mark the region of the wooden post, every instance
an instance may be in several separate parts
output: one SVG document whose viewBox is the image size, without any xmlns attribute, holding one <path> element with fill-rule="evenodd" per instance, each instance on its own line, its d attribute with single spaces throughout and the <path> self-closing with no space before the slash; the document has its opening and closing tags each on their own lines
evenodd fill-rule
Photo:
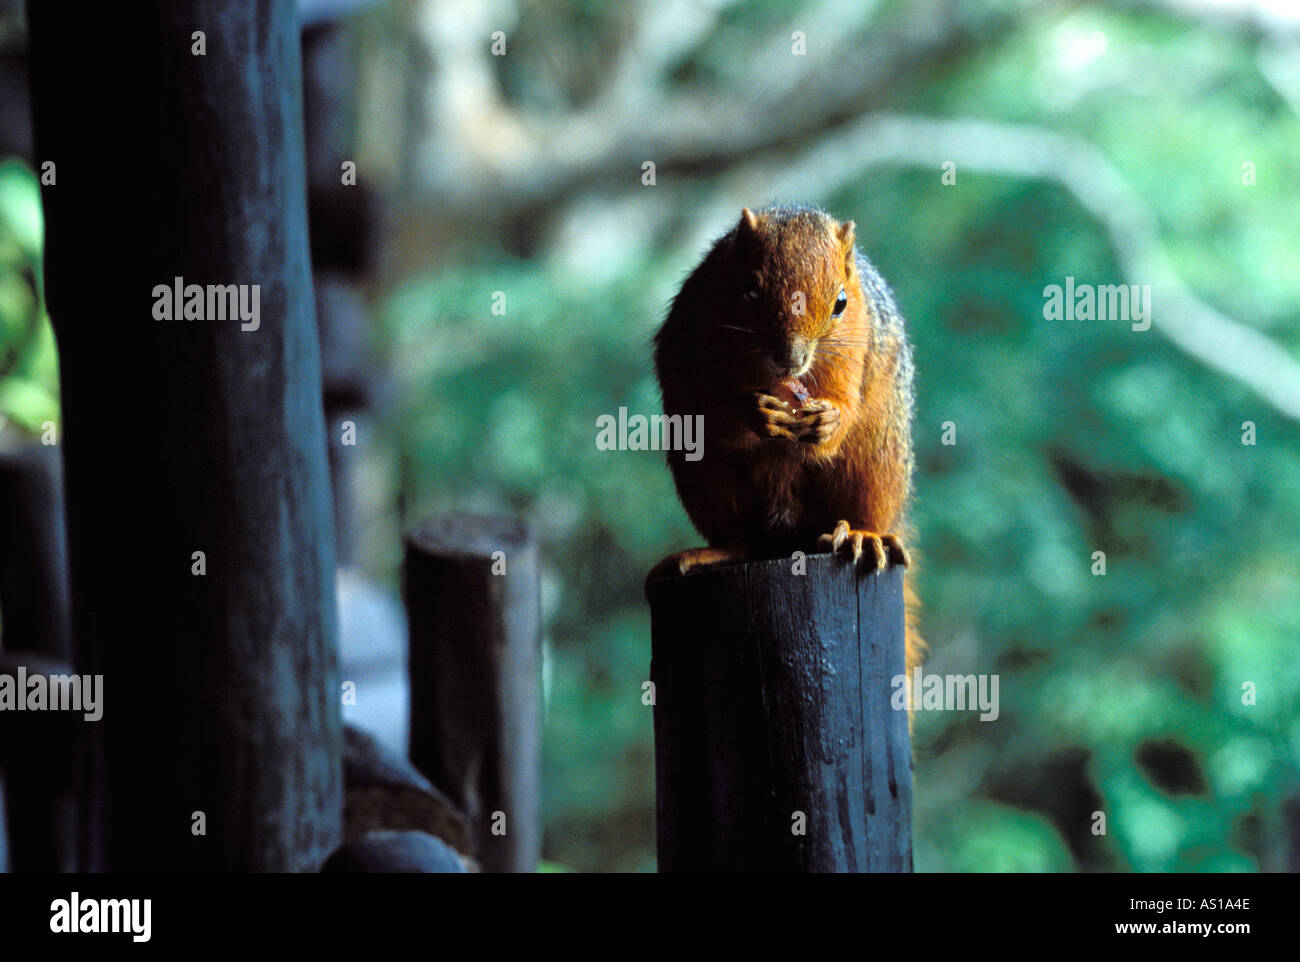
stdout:
<svg viewBox="0 0 1300 962">
<path fill-rule="evenodd" d="M 409 874 L 449 874 L 464 873 L 468 870 L 456 851 L 439 838 L 417 830 L 370 831 L 350 840 L 333 853 L 322 868 L 322 872 L 332 874 L 363 874 L 386 873 Z"/>
<path fill-rule="evenodd" d="M 53 664 L 49 659 L 67 659 L 71 650 L 61 466 L 57 447 L 35 446 L 0 454 L 0 634 L 4 650 L 0 652 L 0 669 L 22 665 L 34 674 Z M 71 782 L 74 741 L 29 742 L 21 733 L 25 719 L 18 713 L 0 712 L 0 767 L 5 773 L 5 820 L 8 826 L 8 866 L 14 873 L 76 871 L 75 797 Z M 51 726 L 67 732 L 66 719 L 51 720 Z M 6 742 L 14 747 L 6 753 Z"/>
<path fill-rule="evenodd" d="M 5 711 L 0 711 L 0 772 L 3 776 L 4 812 L 8 830 L 7 871 L 22 873 L 72 872 L 77 870 L 77 812 L 74 775 L 75 753 L 85 726 L 84 713 L 68 711 Z M 0 649 L 0 675 L 15 680 L 39 675 L 48 678 L 71 675 L 71 665 L 37 652 L 6 649 Z"/>
<path fill-rule="evenodd" d="M 478 860 L 484 872 L 535 872 L 540 855 L 539 794 L 540 746 L 540 603 L 538 555 L 535 543 L 522 524 L 511 519 L 458 515 L 426 520 L 406 540 L 405 591 L 410 628 L 411 761 L 467 814 L 475 836 Z"/>
<path fill-rule="evenodd" d="M 342 774 L 331 512 L 307 229 L 298 26 L 294 0 L 141 0 L 128 4 L 28 5 L 33 110 L 46 228 L 45 274 L 48 305 L 59 347 L 76 668 L 104 676 L 104 717 L 88 726 L 82 868 L 121 871 L 314 871 L 337 845 L 341 834 Z M 183 312 L 166 293 L 182 284 Z M 231 309 L 232 290 L 246 314 Z"/>
<path fill-rule="evenodd" d="M 418 831 L 438 838 L 467 859 L 473 858 L 473 841 L 465 816 L 403 756 L 389 749 L 370 734 L 352 725 L 345 725 L 344 772 L 345 787 L 344 838 L 346 843 L 368 833 L 387 831 Z"/>
<path fill-rule="evenodd" d="M 782 559 L 721 567 L 650 583 L 659 867 L 664 872 L 812 872 L 911 871 L 911 766 L 907 714 L 891 706 L 892 680 L 904 673 L 902 570 L 895 568 L 878 575 L 858 575 L 850 562 L 828 555 L 809 555 L 806 574 L 792 574 L 793 560 Z"/>
<path fill-rule="evenodd" d="M 70 640 L 62 470 L 57 447 L 36 445 L 18 450 L 0 452 L 0 613 L 5 647 L 36 651 L 52 657 L 66 658 L 70 651 Z"/>
</svg>

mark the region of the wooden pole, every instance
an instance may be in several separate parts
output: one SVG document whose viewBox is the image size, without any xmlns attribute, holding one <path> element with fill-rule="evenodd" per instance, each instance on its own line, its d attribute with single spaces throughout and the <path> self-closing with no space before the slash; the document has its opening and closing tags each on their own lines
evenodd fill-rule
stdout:
<svg viewBox="0 0 1300 962">
<path fill-rule="evenodd" d="M 388 748 L 372 735 L 352 725 L 345 725 L 344 770 L 345 789 L 344 840 L 349 842 L 365 834 L 384 831 L 418 831 L 440 839 L 466 859 L 472 859 L 474 843 L 465 817 L 444 794 L 419 773 L 406 758 Z"/>
<path fill-rule="evenodd" d="M 911 871 L 911 766 L 907 715 L 891 705 L 893 679 L 904 674 L 902 570 L 895 568 L 878 575 L 863 576 L 840 557 L 810 555 L 805 574 L 792 574 L 795 561 L 783 559 L 728 566 L 652 582 L 648 588 L 651 610 L 659 869 L 666 872 L 818 872 Z"/>
<path fill-rule="evenodd" d="M 410 753 L 413 763 L 468 815 L 475 838 L 479 863 L 484 872 L 535 872 L 540 855 L 539 792 L 540 752 L 540 636 L 539 571 L 536 544 L 521 523 L 508 519 L 459 515 L 435 518 L 420 525 L 406 540 L 405 589 L 410 629 L 411 736 Z"/>
<path fill-rule="evenodd" d="M 62 473 L 58 447 L 38 445 L 0 453 L 0 615 L 3 619 L 3 639 L 5 647 L 33 651 L 57 658 L 66 658 L 70 651 L 70 638 Z"/>
<path fill-rule="evenodd" d="M 0 668 L 23 666 L 32 674 L 54 665 L 50 659 L 68 659 L 70 648 L 69 611 L 61 466 L 57 447 L 36 446 L 0 453 L 0 640 Z M 71 780 L 74 741 L 32 742 L 22 735 L 23 723 L 32 720 L 17 713 L 0 712 L 0 767 L 5 773 L 5 819 L 8 829 L 8 868 L 15 872 L 67 872 L 76 870 L 76 806 Z M 49 721 L 62 733 L 71 736 L 66 718 Z"/>
<path fill-rule="evenodd" d="M 93 725 L 85 770 L 83 868 L 131 871 L 314 871 L 337 845 L 341 834 L 342 776 L 331 511 L 306 217 L 298 24 L 293 0 L 142 0 L 128 4 L 28 4 L 34 121 L 46 227 L 45 275 L 48 305 L 59 345 L 76 669 L 104 676 L 104 717 Z M 183 313 L 165 292 L 183 286 Z M 232 289 L 249 315 L 231 316 Z"/>
<path fill-rule="evenodd" d="M 75 754 L 85 725 L 83 712 L 38 710 L 0 710 L 0 773 L 3 779 L 5 821 L 8 828 L 6 870 L 18 873 L 72 872 L 77 870 L 77 812 L 74 773 Z M 0 676 L 6 676 L 17 687 L 18 680 L 40 675 L 47 679 L 67 677 L 73 669 L 67 663 L 36 652 L 6 649 L 0 649 Z"/>
<path fill-rule="evenodd" d="M 385 873 L 408 874 L 454 874 L 467 872 L 467 868 L 456 851 L 439 838 L 417 830 L 370 831 L 350 840 L 333 853 L 322 868 L 322 872 L 330 874 L 366 874 Z"/>
</svg>

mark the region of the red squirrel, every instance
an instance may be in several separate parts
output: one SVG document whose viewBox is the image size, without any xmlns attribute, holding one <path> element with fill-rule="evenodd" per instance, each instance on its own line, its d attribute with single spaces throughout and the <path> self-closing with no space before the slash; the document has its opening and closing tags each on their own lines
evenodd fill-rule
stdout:
<svg viewBox="0 0 1300 962">
<path fill-rule="evenodd" d="M 855 224 L 806 206 L 779 206 L 752 211 L 746 207 L 736 227 L 718 240 L 684 283 L 655 339 L 654 361 L 666 415 L 704 416 L 704 456 L 689 461 L 682 451 L 668 451 L 668 461 L 681 502 L 709 546 L 673 554 L 651 572 L 651 579 L 681 574 L 701 566 L 818 550 L 850 553 L 855 561 L 877 571 L 889 564 L 910 565 L 908 509 L 912 494 L 913 360 L 902 317 L 883 278 L 855 246 Z M 918 599 L 906 579 L 908 670 L 920 663 L 924 645 L 917 630 Z"/>
</svg>

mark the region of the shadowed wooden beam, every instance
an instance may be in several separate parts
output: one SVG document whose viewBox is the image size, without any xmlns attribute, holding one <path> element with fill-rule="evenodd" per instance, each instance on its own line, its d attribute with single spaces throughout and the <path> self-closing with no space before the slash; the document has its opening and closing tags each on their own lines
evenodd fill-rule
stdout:
<svg viewBox="0 0 1300 962">
<path fill-rule="evenodd" d="M 331 874 L 416 873 L 433 874 L 464 873 L 468 870 L 456 852 L 441 839 L 419 831 L 405 830 L 401 831 L 377 831 L 365 833 L 347 842 L 331 855 L 322 868 L 322 872 Z"/>
<path fill-rule="evenodd" d="M 345 725 L 344 772 L 345 787 L 344 840 L 350 841 L 365 834 L 378 831 L 419 831 L 439 838 L 467 859 L 473 857 L 473 842 L 465 816 L 406 759 L 382 744 L 372 735 L 352 725 Z"/>
<path fill-rule="evenodd" d="M 74 772 L 77 749 L 85 729 L 87 712 L 64 710 L 14 710 L 16 703 L 8 702 L 0 712 L 0 773 L 3 777 L 5 826 L 7 830 L 7 871 L 18 873 L 76 872 L 77 811 Z M 42 700 L 49 706 L 52 686 L 61 689 L 60 700 L 68 693 L 65 680 L 71 675 L 71 665 L 40 653 L 0 648 L 0 685 L 7 687 L 7 695 L 0 696 L 0 703 L 30 696 L 33 676 L 44 678 Z M 77 693 L 67 701 L 90 707 Z"/>
<path fill-rule="evenodd" d="M 142 0 L 133 4 L 86 4 L 73 16 L 60 4 L 28 5 L 34 122 L 46 228 L 45 276 L 48 305 L 59 347 L 76 669 L 104 676 L 104 718 L 89 727 L 82 869 L 126 871 L 314 871 L 339 842 L 342 818 L 342 744 L 337 670 L 333 535 L 307 228 L 298 25 L 294 1 Z M 166 292 L 182 284 L 185 314 Z"/>
<path fill-rule="evenodd" d="M 58 446 L 35 445 L 17 450 L 0 452 L 0 615 L 4 647 L 40 652 L 51 657 L 66 658 L 70 650 L 70 640 L 62 472 Z"/>
<path fill-rule="evenodd" d="M 68 674 L 70 631 L 61 463 L 57 446 L 36 446 L 0 453 L 0 645 L 0 673 L 14 675 L 20 666 L 32 673 Z M 79 716 L 51 712 L 29 713 L 0 712 L 0 769 L 4 769 L 5 815 L 8 831 L 8 868 L 14 872 L 68 872 L 77 869 L 76 808 L 71 776 Z"/>
<path fill-rule="evenodd" d="M 896 567 L 878 575 L 861 575 L 843 558 L 810 554 L 805 574 L 797 574 L 790 558 L 731 565 L 650 582 L 659 871 L 669 872 L 911 872 L 911 766 L 907 711 L 894 707 L 895 679 L 904 675 L 903 572 Z"/>
</svg>

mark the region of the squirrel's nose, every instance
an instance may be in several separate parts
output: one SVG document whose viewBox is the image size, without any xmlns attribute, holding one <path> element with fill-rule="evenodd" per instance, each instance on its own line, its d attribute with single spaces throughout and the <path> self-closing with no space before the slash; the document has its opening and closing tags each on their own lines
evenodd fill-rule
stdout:
<svg viewBox="0 0 1300 962">
<path fill-rule="evenodd" d="M 791 337 L 785 345 L 784 351 L 777 358 L 779 364 L 793 374 L 803 371 L 807 366 L 812 356 L 812 345 L 808 338 L 796 335 Z"/>
</svg>

